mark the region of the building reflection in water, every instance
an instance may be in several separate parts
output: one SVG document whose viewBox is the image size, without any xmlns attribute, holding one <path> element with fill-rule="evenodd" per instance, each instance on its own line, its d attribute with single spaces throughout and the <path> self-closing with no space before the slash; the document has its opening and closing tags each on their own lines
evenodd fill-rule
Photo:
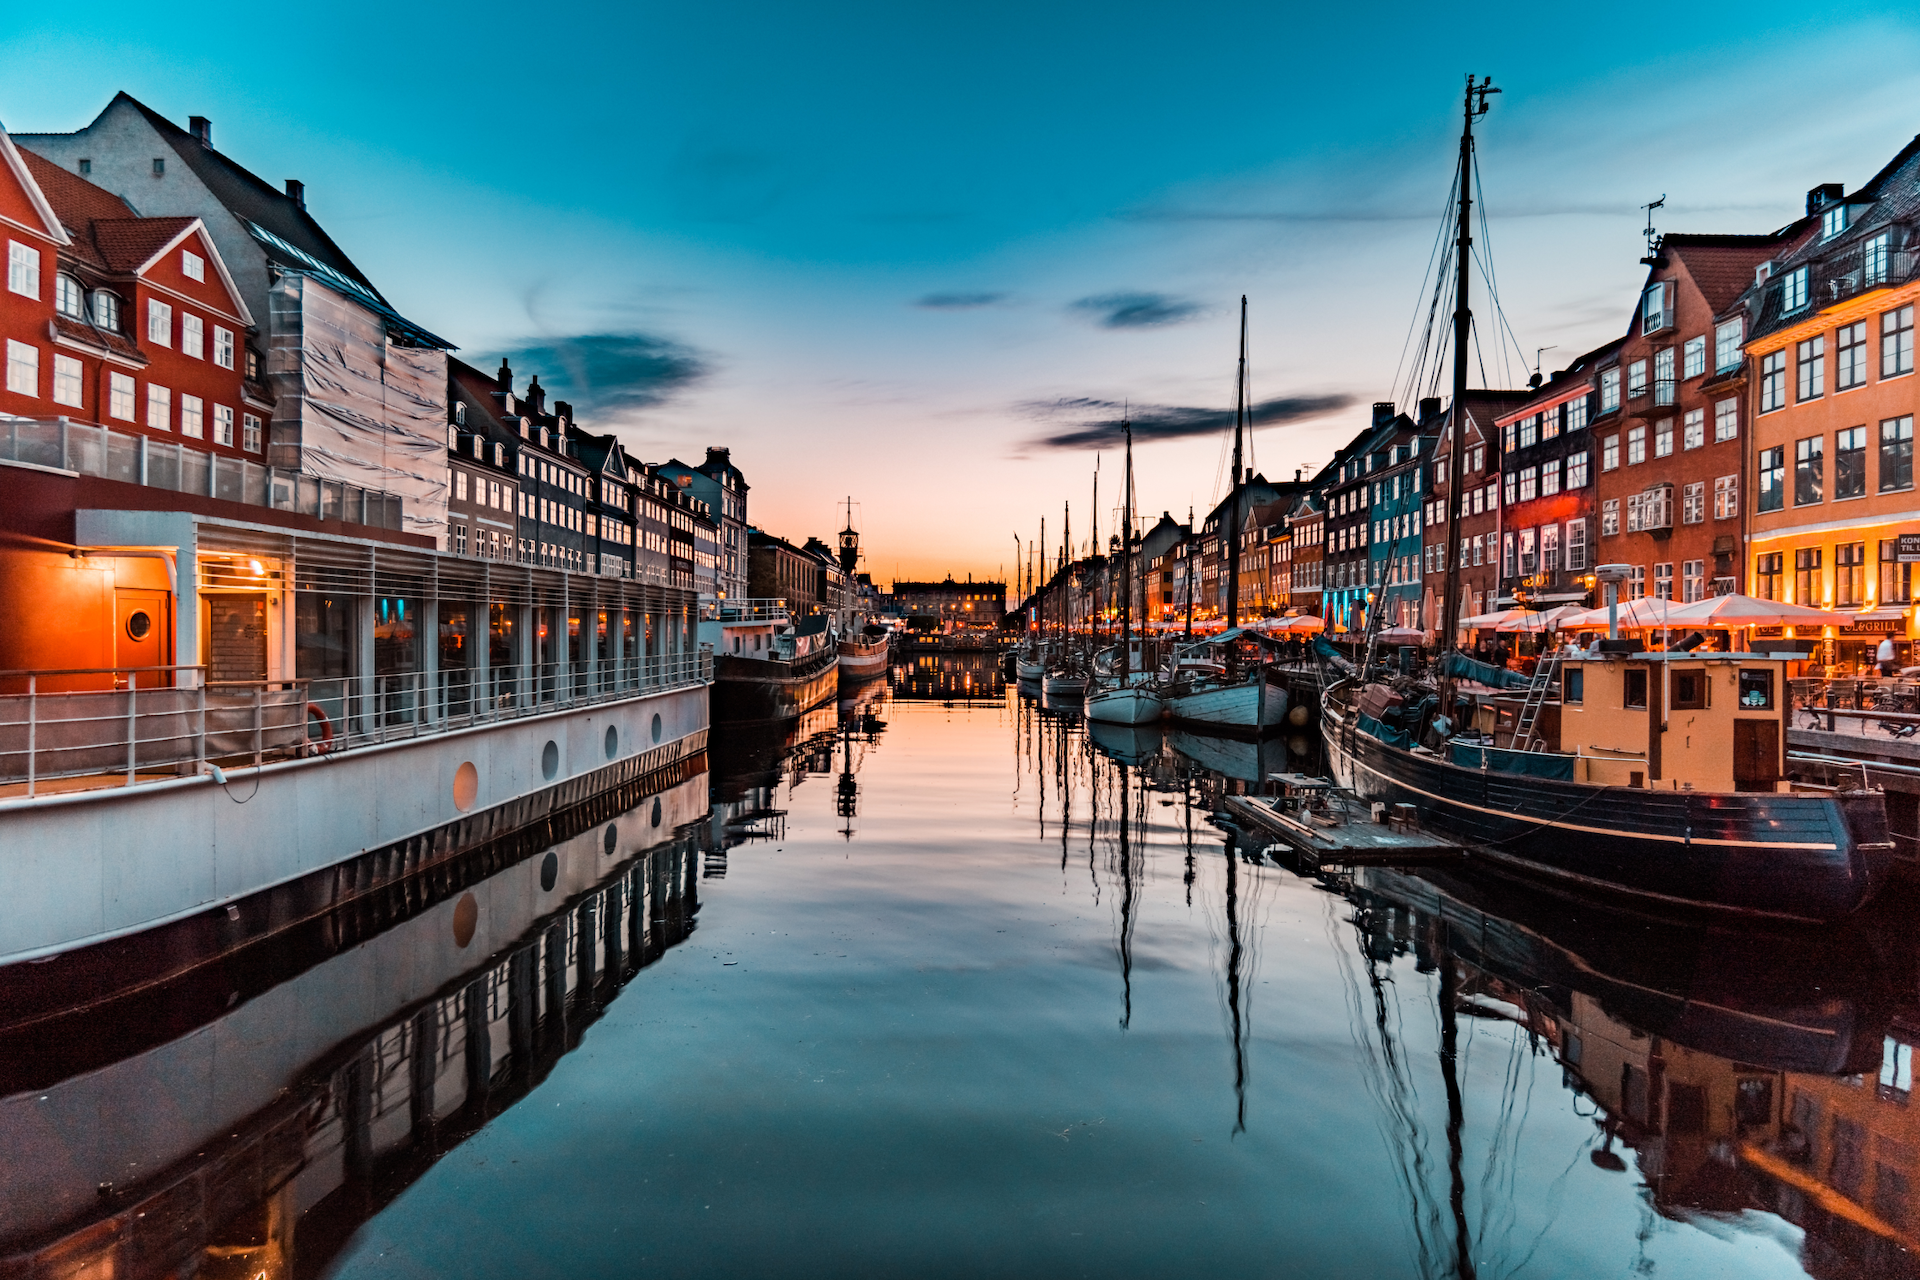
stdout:
<svg viewBox="0 0 1920 1280">
<path fill-rule="evenodd" d="M 999 655 L 986 652 L 961 652 L 941 654 L 917 654 L 898 659 L 888 673 L 888 683 L 893 699 L 901 701 L 935 701 L 962 705 L 980 702 L 1000 702 L 1008 686 Z"/>
<path fill-rule="evenodd" d="M 811 778 L 832 778 L 833 804 L 842 835 L 850 841 L 856 833 L 860 794 L 858 775 L 869 752 L 877 748 L 886 726 L 884 711 L 889 692 L 885 683 L 875 680 L 845 692 L 837 702 L 823 704 L 795 720 L 779 724 L 733 726 L 710 746 L 712 770 L 712 846 L 707 856 L 710 868 L 717 861 L 723 875 L 727 850 L 746 842 L 778 842 L 784 839 L 788 800 Z"/>
</svg>

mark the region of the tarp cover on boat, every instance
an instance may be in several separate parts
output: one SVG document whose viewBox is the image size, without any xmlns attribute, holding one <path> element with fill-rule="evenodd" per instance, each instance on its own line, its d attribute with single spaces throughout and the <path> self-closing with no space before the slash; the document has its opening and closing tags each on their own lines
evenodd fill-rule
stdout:
<svg viewBox="0 0 1920 1280">
<path fill-rule="evenodd" d="M 1404 731 L 1387 726 L 1380 721 L 1364 714 L 1356 714 L 1355 723 L 1360 730 L 1390 745 L 1404 750 L 1412 747 L 1412 738 Z"/>
<path fill-rule="evenodd" d="M 1494 688 L 1513 689 L 1525 689 L 1531 684 L 1529 677 L 1506 668 L 1483 663 L 1457 652 L 1451 652 L 1442 659 L 1441 668 L 1444 675 L 1471 680 Z"/>
<path fill-rule="evenodd" d="M 1455 743 L 1451 747 L 1452 762 L 1458 766 L 1477 769 L 1483 767 L 1505 773 L 1567 781 L 1573 780 L 1574 757 L 1557 753 L 1516 751 L 1507 749 Z"/>
</svg>

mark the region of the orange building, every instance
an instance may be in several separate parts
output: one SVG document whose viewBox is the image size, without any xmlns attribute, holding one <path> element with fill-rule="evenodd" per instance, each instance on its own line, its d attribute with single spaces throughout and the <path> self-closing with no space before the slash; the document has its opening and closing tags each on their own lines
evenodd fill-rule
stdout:
<svg viewBox="0 0 1920 1280">
<path fill-rule="evenodd" d="M 1913 438 L 1920 384 L 1914 376 L 1914 320 L 1920 293 L 1920 251 L 1915 248 L 1920 138 L 1916 139 L 1864 187 L 1849 196 L 1838 183 L 1810 191 L 1807 208 L 1818 224 L 1798 247 L 1761 267 L 1746 301 L 1754 320 L 1745 350 L 1753 418 L 1751 527 L 1747 569 L 1750 594 L 1835 610 L 1836 620 L 1825 632 L 1827 663 L 1853 668 L 1870 662 L 1883 635 L 1897 639 L 1901 665 L 1913 663 L 1915 565 L 1920 562 L 1920 503 L 1914 487 Z"/>
</svg>

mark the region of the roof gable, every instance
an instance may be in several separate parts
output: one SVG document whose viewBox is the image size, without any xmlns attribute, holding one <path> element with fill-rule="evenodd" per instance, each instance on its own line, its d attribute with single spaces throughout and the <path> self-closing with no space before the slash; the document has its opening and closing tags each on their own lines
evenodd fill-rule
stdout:
<svg viewBox="0 0 1920 1280">
<path fill-rule="evenodd" d="M 0 170 L 12 180 L 0 182 L 0 217 L 12 224 L 35 230 L 57 245 L 67 245 L 69 238 L 21 151 L 16 147 L 4 129 L 0 127 Z"/>
</svg>

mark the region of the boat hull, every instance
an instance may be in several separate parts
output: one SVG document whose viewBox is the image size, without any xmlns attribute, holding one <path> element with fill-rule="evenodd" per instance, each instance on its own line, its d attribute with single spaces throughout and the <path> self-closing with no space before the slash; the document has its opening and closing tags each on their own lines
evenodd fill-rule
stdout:
<svg viewBox="0 0 1920 1280">
<path fill-rule="evenodd" d="M 1569 889 L 1631 898 L 1648 907 L 1677 907 L 1810 922 L 1839 920 L 1863 905 L 1891 874 L 1892 850 L 1880 797 L 1863 795 L 1857 803 L 1831 795 L 1762 792 L 1715 793 L 1604 786 L 1467 768 L 1388 744 L 1359 729 L 1347 709 L 1328 705 L 1322 725 L 1335 780 L 1364 799 L 1416 806 L 1424 823 L 1468 842 L 1467 859 L 1553 882 Z"/>
<path fill-rule="evenodd" d="M 712 687 L 712 718 L 715 723 L 776 721 L 794 718 L 838 694 L 838 653 L 831 648 L 793 662 L 718 654 L 714 658 L 714 683 Z"/>
<path fill-rule="evenodd" d="M 1156 690 L 1139 686 L 1100 689 L 1086 696 L 1085 713 L 1089 720 L 1112 724 L 1140 725 L 1159 722 L 1165 711 L 1164 701 Z"/>
<path fill-rule="evenodd" d="M 885 674 L 888 668 L 889 647 L 886 638 L 871 641 L 854 639 L 840 641 L 838 647 L 838 673 L 843 681 L 854 682 L 872 679 Z"/>
<path fill-rule="evenodd" d="M 1070 699 L 1082 699 L 1086 693 L 1087 683 L 1084 677 L 1077 676 L 1067 677 L 1058 677 L 1048 676 L 1042 682 L 1043 691 L 1049 698 Z"/>
<path fill-rule="evenodd" d="M 1046 672 L 1046 665 L 1044 661 L 1015 658 L 1015 673 L 1018 680 L 1031 682 L 1043 680 Z"/>
<path fill-rule="evenodd" d="M 1287 691 L 1284 686 L 1267 680 L 1264 673 L 1256 673 L 1254 677 L 1233 685 L 1208 685 L 1183 693 L 1170 693 L 1166 699 L 1167 715 L 1176 721 L 1221 730 L 1248 733 L 1262 733 L 1284 724 L 1288 703 Z"/>
</svg>

